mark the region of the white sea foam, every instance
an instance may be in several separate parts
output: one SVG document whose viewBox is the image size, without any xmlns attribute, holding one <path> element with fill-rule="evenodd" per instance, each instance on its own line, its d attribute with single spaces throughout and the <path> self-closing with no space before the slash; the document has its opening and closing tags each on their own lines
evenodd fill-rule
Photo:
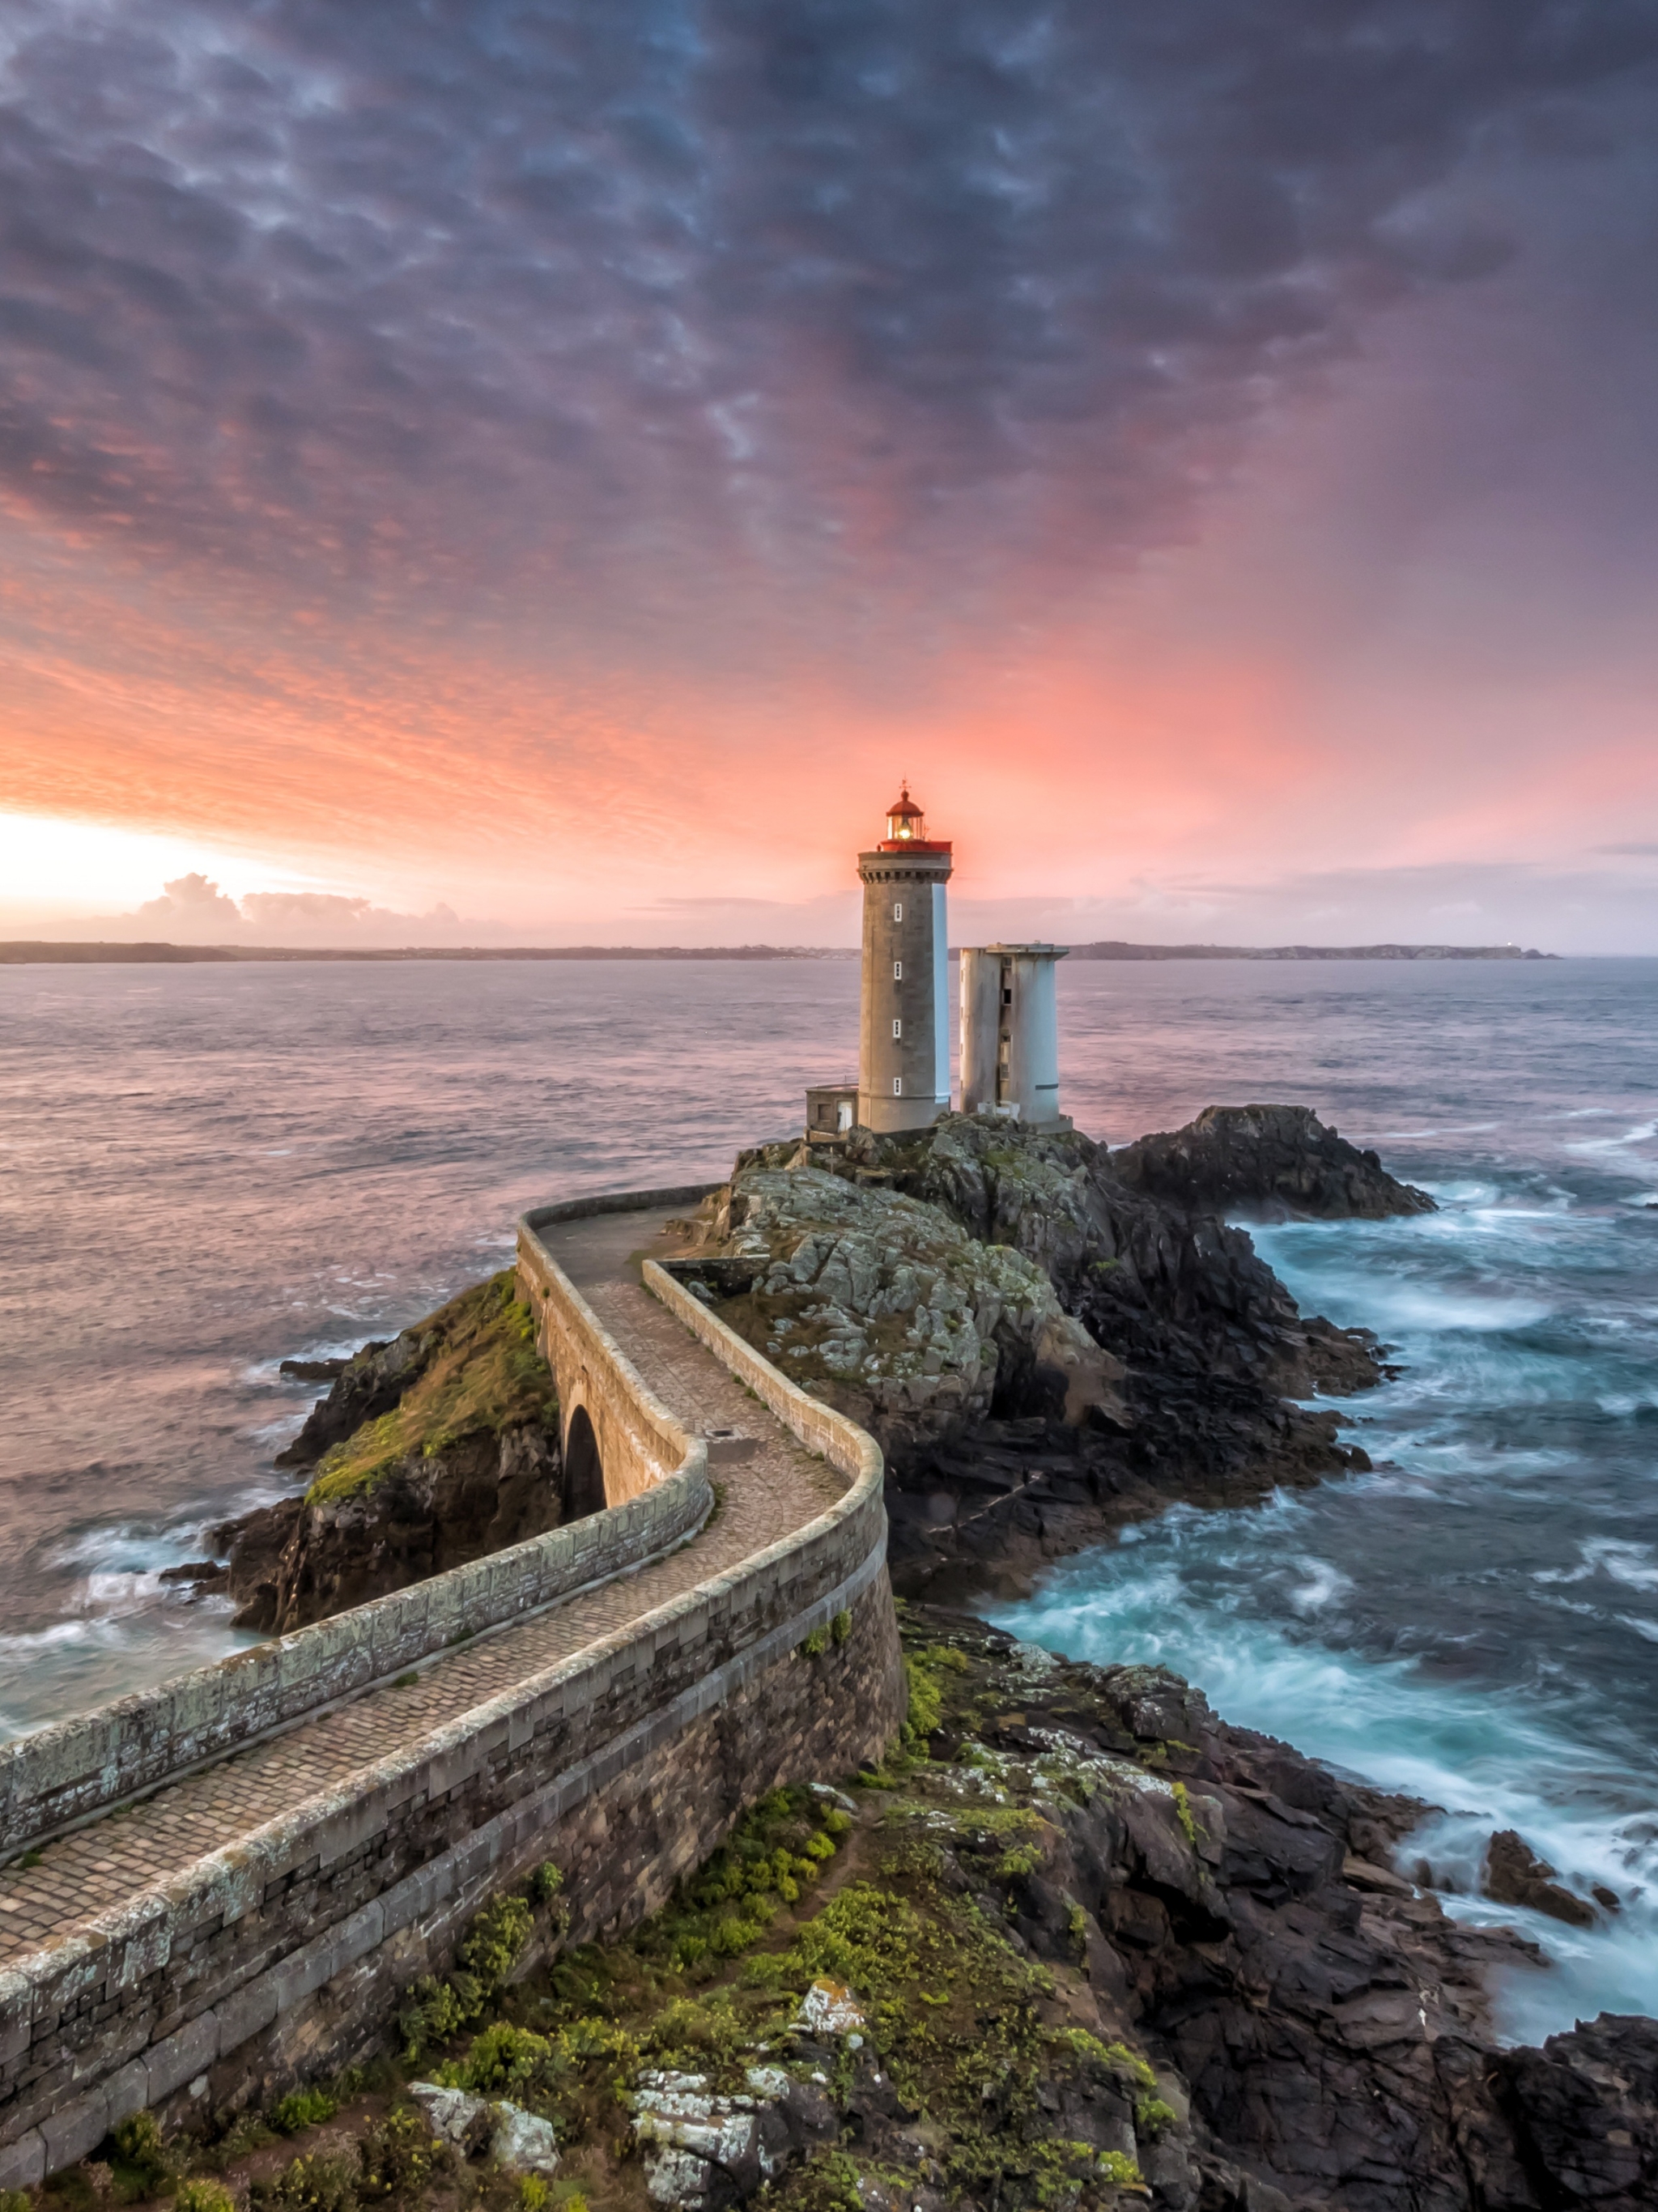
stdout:
<svg viewBox="0 0 1658 2212">
<path fill-rule="evenodd" d="M 1291 1636 L 1199 1592 L 1181 1557 L 1193 1541 L 1207 1560 L 1220 1546 L 1193 1517 L 1171 1543 L 1152 1534 L 1131 1565 L 1117 1553 L 1060 1568 L 1031 1601 L 996 1610 L 995 1618 L 1018 1635 L 1083 1657 L 1166 1664 L 1202 1686 L 1218 1711 L 1382 1786 L 1445 1807 L 1400 1849 L 1405 1871 L 1426 1858 L 1435 1883 L 1466 1898 L 1466 1916 L 1519 1924 L 1564 1971 L 1503 1980 L 1501 2026 L 1510 2040 L 1553 2032 L 1614 2002 L 1640 2011 L 1658 2008 L 1658 1855 L 1654 1841 L 1658 1784 L 1624 1771 L 1523 1701 L 1448 1686 L 1408 1660 L 1375 1662 Z M 1513 1826 L 1582 1895 L 1599 1881 L 1625 1899 L 1620 1916 L 1581 1935 L 1535 1914 L 1509 1912 L 1477 1898 L 1480 1861 L 1493 1831 Z M 1254 1530 L 1255 1561 L 1294 1516 L 1294 1501 L 1281 1501 Z M 1289 1594 L 1297 1613 L 1322 1611 L 1296 1603 L 1315 1583 L 1301 1582 Z M 1236 1554 L 1228 1560 L 1233 1577 L 1249 1562 Z"/>
<path fill-rule="evenodd" d="M 1600 1139 L 1579 1140 L 1568 1146 L 1567 1150 L 1578 1153 L 1593 1154 L 1620 1149 L 1631 1145 L 1647 1142 L 1658 1134 L 1658 1121 L 1649 1121 L 1620 1133 Z"/>
<path fill-rule="evenodd" d="M 1304 1616 L 1323 1611 L 1329 1605 L 1350 1594 L 1353 1587 L 1352 1578 L 1327 1560 L 1303 1557 L 1297 1561 L 1297 1567 L 1307 1579 L 1289 1593 L 1289 1601 L 1297 1613 Z"/>
</svg>

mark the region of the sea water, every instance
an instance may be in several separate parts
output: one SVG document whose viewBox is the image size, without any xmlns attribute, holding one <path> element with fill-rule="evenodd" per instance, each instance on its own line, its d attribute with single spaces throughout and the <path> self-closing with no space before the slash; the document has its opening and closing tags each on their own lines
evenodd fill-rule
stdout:
<svg viewBox="0 0 1658 2212">
<path fill-rule="evenodd" d="M 1200 1683 L 1221 1713 L 1441 1808 L 1410 1845 L 1469 1917 L 1513 1921 L 1546 1948 L 1554 1970 L 1510 1973 L 1502 1992 L 1504 2031 L 1529 2039 L 1604 2008 L 1658 2011 L 1658 962 L 1123 965 L 1072 962 L 1060 970 L 1065 1103 L 1083 1127 L 1113 1142 L 1181 1122 L 1212 1101 L 1306 1103 L 1438 1198 L 1439 1212 L 1395 1222 L 1257 1227 L 1260 1248 L 1306 1308 L 1380 1333 L 1399 1374 L 1346 1407 L 1376 1471 L 1228 1514 L 1180 1510 L 1055 1569 L 1005 1623 L 1080 1656 L 1162 1661 Z M 515 1215 L 555 1195 L 717 1177 L 738 1145 L 798 1127 L 805 1084 L 841 1079 L 855 1060 L 855 963 L 562 963 L 0 969 L 0 1734 L 15 1734 L 219 1656 L 240 1642 L 225 1604 L 161 1583 L 217 1518 L 290 1490 L 270 1464 L 315 1393 L 278 1376 L 281 1358 L 334 1354 L 396 1329 L 510 1256 Z M 1617 1890 L 1622 1913 L 1587 1933 L 1477 1899 L 1478 1856 L 1493 1826 L 1514 1826 L 1572 1882 Z"/>
</svg>

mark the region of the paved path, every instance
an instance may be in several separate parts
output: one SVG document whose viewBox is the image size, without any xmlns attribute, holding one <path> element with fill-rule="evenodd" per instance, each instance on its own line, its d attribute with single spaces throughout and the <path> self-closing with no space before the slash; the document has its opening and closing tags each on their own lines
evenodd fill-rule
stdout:
<svg viewBox="0 0 1658 2212">
<path fill-rule="evenodd" d="M 753 1452 L 715 1467 L 723 1505 L 707 1532 L 667 1559 L 422 1665 L 415 1685 L 374 1690 L 44 1845 L 39 1866 L 0 1869 L 0 1962 L 49 1946 L 101 1911 L 138 1895 L 195 1859 L 235 1839 L 428 1733 L 750 1556 L 823 1511 L 845 1492 L 844 1478 L 805 1449 L 639 1283 L 633 1259 L 641 1248 L 666 1252 L 659 1216 L 621 1215 L 570 1224 L 544 1232 L 544 1239 L 623 1351 L 671 1411 L 693 1432 L 754 1439 Z"/>
</svg>

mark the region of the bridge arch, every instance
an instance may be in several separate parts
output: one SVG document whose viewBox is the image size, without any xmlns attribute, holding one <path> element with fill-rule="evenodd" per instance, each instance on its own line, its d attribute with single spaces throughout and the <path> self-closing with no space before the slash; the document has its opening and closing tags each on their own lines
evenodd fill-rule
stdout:
<svg viewBox="0 0 1658 2212">
<path fill-rule="evenodd" d="M 592 1421 L 584 1403 L 577 1403 L 569 1417 L 563 1448 L 563 1520 L 568 1523 L 604 1510 L 608 1503 L 600 1451 Z"/>
</svg>

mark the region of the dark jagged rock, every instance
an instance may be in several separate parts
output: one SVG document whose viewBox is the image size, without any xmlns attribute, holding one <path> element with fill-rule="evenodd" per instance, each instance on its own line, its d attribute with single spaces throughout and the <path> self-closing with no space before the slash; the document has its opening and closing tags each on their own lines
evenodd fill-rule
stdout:
<svg viewBox="0 0 1658 2212">
<path fill-rule="evenodd" d="M 229 1557 L 222 1587 L 240 1604 L 234 1625 L 280 1635 L 556 1528 L 562 1518 L 562 1460 L 556 1431 L 526 1424 L 461 1437 L 436 1455 L 410 1454 L 371 1487 L 337 1499 L 294 1498 L 260 1510 L 213 1532 Z"/>
<path fill-rule="evenodd" d="M 1536 2203 L 1546 2208 L 1594 2207 L 1596 2212 L 1649 2212 L 1658 2201 L 1658 2024 L 1649 2017 L 1602 2014 L 1595 2021 L 1549 2039 L 1541 2048 L 1505 2051 L 1498 2061 L 1522 2164 L 1533 2182 Z"/>
<path fill-rule="evenodd" d="M 1382 1218 L 1436 1210 L 1429 1194 L 1397 1180 L 1384 1170 L 1376 1152 L 1352 1146 L 1306 1107 L 1257 1104 L 1235 1108 L 1210 1107 L 1180 1131 L 1145 1137 L 1112 1154 L 1111 1167 L 1121 1182 L 1156 1199 L 1194 1212 L 1214 1213 L 1248 1210 L 1267 1218 Z"/>
<path fill-rule="evenodd" d="M 281 1561 L 303 1515 L 304 1500 L 298 1497 L 282 1500 L 221 1524 L 209 1533 L 216 1551 L 228 1555 L 228 1564 L 218 1565 L 200 1582 L 231 1597 L 240 1606 L 235 1625 L 271 1629 L 278 1618 L 277 1590 Z"/>
<path fill-rule="evenodd" d="M 396 1340 L 368 1341 L 337 1370 L 326 1397 L 316 1402 L 295 1440 L 275 1456 L 278 1468 L 306 1468 L 314 1466 L 332 1446 L 347 1439 L 366 1422 L 392 1411 L 422 1370 L 436 1346 L 432 1332 L 418 1326 L 401 1333 Z"/>
<path fill-rule="evenodd" d="M 279 1364 L 279 1373 L 285 1378 L 311 1382 L 334 1382 L 343 1371 L 349 1362 L 345 1357 L 313 1359 L 284 1358 Z"/>
<path fill-rule="evenodd" d="M 1495 1902 L 1534 1910 L 1571 1925 L 1588 1927 L 1596 1923 L 1597 1916 L 1591 1905 L 1556 1881 L 1556 1869 L 1536 1856 L 1517 1832 L 1511 1829 L 1495 1832 L 1487 1850 L 1483 1879 L 1484 1893 Z"/>
</svg>

